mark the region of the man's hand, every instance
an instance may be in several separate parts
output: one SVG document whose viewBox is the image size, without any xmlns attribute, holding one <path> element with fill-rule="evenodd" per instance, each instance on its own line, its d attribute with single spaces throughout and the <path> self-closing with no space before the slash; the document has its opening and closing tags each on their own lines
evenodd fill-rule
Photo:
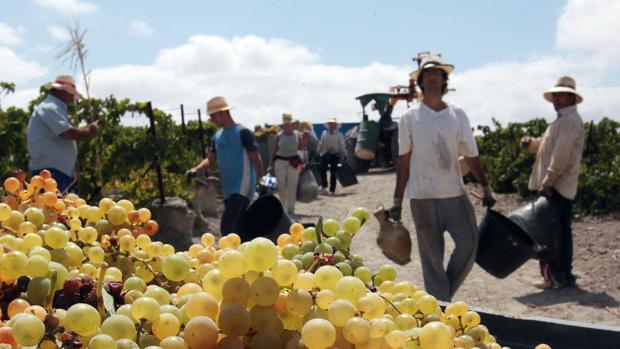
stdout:
<svg viewBox="0 0 620 349">
<path fill-rule="evenodd" d="M 186 178 L 187 182 L 191 182 L 191 180 L 195 178 L 198 174 L 196 170 L 195 169 L 191 169 L 187 171 L 185 175 L 186 175 Z"/>
<path fill-rule="evenodd" d="M 98 121 L 94 121 L 88 125 L 88 132 L 91 137 L 93 137 L 99 134 L 100 129 L 98 123 Z"/>
<path fill-rule="evenodd" d="M 401 221 L 402 217 L 402 199 L 398 198 L 394 198 L 393 207 L 389 208 L 387 212 L 389 217 L 394 220 L 398 222 Z"/>
<path fill-rule="evenodd" d="M 492 208 L 495 204 L 497 200 L 493 197 L 492 192 L 490 186 L 486 186 L 484 187 L 483 188 L 483 194 L 484 192 L 482 203 L 484 207 Z"/>
<path fill-rule="evenodd" d="M 553 194 L 552 189 L 553 191 L 553 187 L 549 186 L 544 186 L 544 185 L 540 187 L 538 191 L 539 195 L 543 196 L 549 199 L 550 198 L 551 198 Z"/>
<path fill-rule="evenodd" d="M 521 138 L 520 143 L 520 147 L 522 151 L 527 151 L 532 140 L 532 137 L 530 136 L 525 136 Z"/>
</svg>

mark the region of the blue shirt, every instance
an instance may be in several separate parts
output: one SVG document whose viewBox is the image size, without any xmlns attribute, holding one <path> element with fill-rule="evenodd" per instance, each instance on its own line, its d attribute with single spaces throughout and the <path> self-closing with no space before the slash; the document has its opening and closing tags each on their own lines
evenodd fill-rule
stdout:
<svg viewBox="0 0 620 349">
<path fill-rule="evenodd" d="M 241 125 L 236 124 L 220 130 L 216 132 L 212 146 L 212 150 L 215 154 L 219 166 L 221 182 L 224 199 L 228 198 L 234 194 L 239 194 L 247 197 L 251 199 L 254 196 L 256 184 L 256 171 L 246 151 L 257 150 L 257 144 L 253 133 L 249 130 Z"/>
<path fill-rule="evenodd" d="M 58 136 L 72 127 L 68 119 L 67 105 L 56 97 L 50 94 L 35 109 L 29 121 L 28 128 L 28 135 L 27 139 L 29 158 L 29 167 L 31 171 L 46 168 L 54 168 L 71 177 L 73 176 L 75 166 L 77 159 L 77 146 L 75 141 L 62 138 Z"/>
</svg>

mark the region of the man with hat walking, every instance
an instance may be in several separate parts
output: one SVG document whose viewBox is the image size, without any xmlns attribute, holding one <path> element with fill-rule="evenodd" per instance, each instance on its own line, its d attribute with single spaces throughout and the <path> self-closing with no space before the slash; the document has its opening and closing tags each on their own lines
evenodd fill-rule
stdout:
<svg viewBox="0 0 620 349">
<path fill-rule="evenodd" d="M 243 238 L 242 221 L 247 208 L 255 193 L 257 177 L 263 177 L 263 165 L 257 150 L 257 143 L 253 132 L 241 125 L 236 123 L 229 112 L 235 107 L 229 105 L 224 97 L 217 96 L 207 101 L 207 113 L 214 124 L 220 128 L 214 136 L 208 157 L 195 167 L 185 173 L 189 179 L 206 172 L 217 161 L 219 169 L 225 207 L 220 224 L 220 232 L 223 237 L 233 232 L 239 234 Z"/>
<path fill-rule="evenodd" d="M 75 167 L 77 160 L 77 149 L 76 140 L 90 139 L 99 133 L 99 127 L 96 121 L 82 128 L 72 126 L 68 118 L 68 107 L 81 97 L 76 88 L 74 79 L 67 75 L 60 75 L 52 82 L 43 87 L 49 91 L 45 99 L 36 107 L 29 121 L 27 138 L 29 158 L 29 168 L 32 174 L 36 174 L 45 169 L 51 172 L 52 176 L 56 181 L 58 189 L 62 192 L 68 189 L 74 181 L 75 175 Z"/>
<path fill-rule="evenodd" d="M 580 165 L 584 144 L 584 128 L 582 120 L 576 106 L 584 100 L 576 90 L 576 84 L 573 78 L 565 76 L 560 78 L 554 87 L 546 91 L 543 96 L 547 101 L 552 103 L 557 114 L 557 118 L 550 124 L 541 138 L 524 137 L 521 141 L 521 148 L 536 153 L 536 158 L 529 181 L 529 190 L 536 191 L 546 197 L 559 208 L 561 225 L 560 252 L 558 257 L 550 261 L 541 261 L 541 273 L 545 281 L 534 285 L 539 288 L 576 287 L 575 277 L 572 273 L 572 256 L 573 252 L 571 223 L 573 214 L 572 210 L 573 202 L 577 192 Z"/>
<path fill-rule="evenodd" d="M 411 79 L 416 81 L 422 92 L 422 103 L 417 103 L 402 116 L 399 123 L 399 161 L 393 207 L 389 209 L 389 216 L 397 221 L 401 219 L 402 201 L 405 196 L 409 199 L 416 232 L 426 291 L 440 300 L 450 301 L 470 271 L 475 260 L 479 236 L 473 207 L 464 189 L 458 158 L 463 154 L 474 176 L 484 189 L 483 205 L 491 207 L 495 202 L 479 160 L 477 147 L 468 118 L 462 109 L 444 101 L 443 96 L 447 91 L 448 76 L 454 69 L 453 65 L 444 64 L 439 54 L 427 54 L 419 61 L 419 69 L 411 73 Z M 447 229 L 455 243 L 455 248 L 444 270 L 444 233 Z"/>
<path fill-rule="evenodd" d="M 318 149 L 321 159 L 321 164 L 320 168 L 321 172 L 321 193 L 326 196 L 327 192 L 328 183 L 327 179 L 327 170 L 329 169 L 330 173 L 329 188 L 329 195 L 335 195 L 338 165 L 341 161 L 345 150 L 345 143 L 343 134 L 339 130 L 339 125 L 336 118 L 331 118 L 326 122 L 327 129 L 322 134 L 319 143 Z"/>
</svg>

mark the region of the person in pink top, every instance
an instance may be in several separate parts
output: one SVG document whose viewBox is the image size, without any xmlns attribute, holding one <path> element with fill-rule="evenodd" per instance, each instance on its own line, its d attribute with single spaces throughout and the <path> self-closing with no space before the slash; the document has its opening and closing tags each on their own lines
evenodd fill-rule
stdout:
<svg viewBox="0 0 620 349">
<path fill-rule="evenodd" d="M 565 76 L 560 78 L 554 87 L 546 91 L 543 95 L 546 100 L 552 103 L 558 117 L 549 125 L 542 137 L 536 138 L 525 136 L 521 141 L 521 148 L 537 154 L 529 182 L 528 188 L 546 197 L 560 208 L 559 212 L 561 224 L 560 249 L 559 256 L 553 260 L 541 262 L 541 273 L 544 278 L 543 282 L 535 283 L 536 287 L 544 289 L 549 288 L 576 287 L 575 277 L 572 272 L 572 257 L 573 253 L 571 224 L 573 215 L 572 208 L 577 191 L 579 172 L 584 144 L 584 128 L 582 120 L 576 106 L 583 101 L 583 97 L 576 91 L 576 84 L 573 78 Z"/>
</svg>

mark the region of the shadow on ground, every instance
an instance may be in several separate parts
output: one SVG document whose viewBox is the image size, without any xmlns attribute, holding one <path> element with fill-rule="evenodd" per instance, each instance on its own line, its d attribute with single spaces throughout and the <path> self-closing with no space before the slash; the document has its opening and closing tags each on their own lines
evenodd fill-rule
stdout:
<svg viewBox="0 0 620 349">
<path fill-rule="evenodd" d="M 598 308 L 616 307 L 620 306 L 620 302 L 605 292 L 592 292 L 579 288 L 564 288 L 560 289 L 550 289 L 539 292 L 513 298 L 516 300 L 527 305 L 533 305 L 538 307 L 547 306 L 564 303 L 575 302 L 580 305 Z"/>
</svg>

